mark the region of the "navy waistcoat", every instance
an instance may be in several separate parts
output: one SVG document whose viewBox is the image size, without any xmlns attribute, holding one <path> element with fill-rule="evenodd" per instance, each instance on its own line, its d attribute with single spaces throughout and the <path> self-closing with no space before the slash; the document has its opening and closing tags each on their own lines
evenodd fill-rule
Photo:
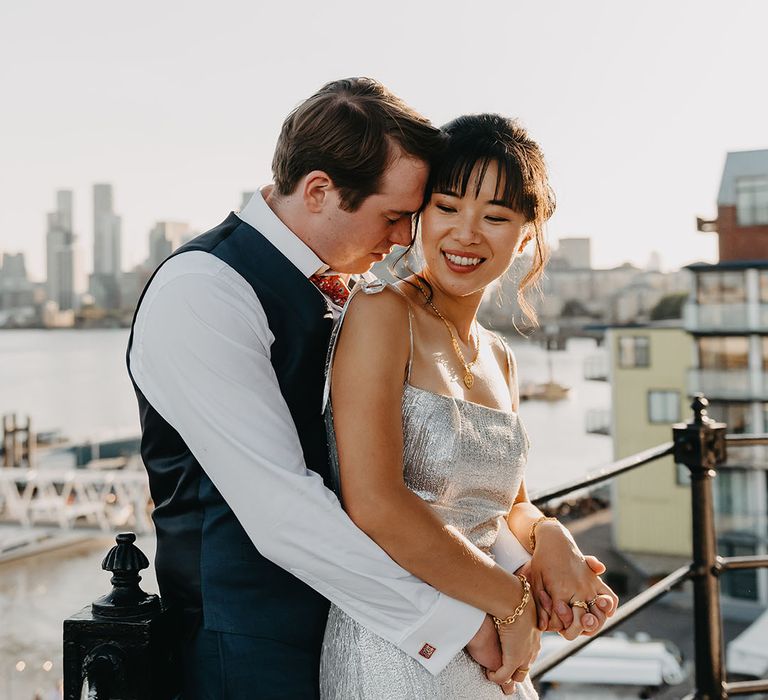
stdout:
<svg viewBox="0 0 768 700">
<path fill-rule="evenodd" d="M 184 611 L 188 619 L 201 614 L 206 629 L 270 638 L 319 650 L 329 603 L 304 583 L 260 555 L 232 512 L 178 433 L 157 412 L 134 383 L 139 405 L 142 430 L 141 454 L 149 475 L 157 540 L 155 566 L 163 601 Z M 271 362 L 298 432 L 306 464 L 330 484 L 326 433 L 321 413 L 325 358 L 333 322 L 331 308 L 310 281 L 263 236 L 233 213 L 222 224 L 181 247 L 173 256 L 192 251 L 206 251 L 230 265 L 252 286 L 262 305 L 275 340 L 271 349 Z M 184 344 L 184 338 L 169 338 L 168 352 L 173 352 L 173 343 Z"/>
</svg>

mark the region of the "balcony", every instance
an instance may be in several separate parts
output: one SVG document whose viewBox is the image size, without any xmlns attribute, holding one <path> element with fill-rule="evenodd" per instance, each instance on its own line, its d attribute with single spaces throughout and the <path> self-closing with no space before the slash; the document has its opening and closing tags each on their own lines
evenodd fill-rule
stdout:
<svg viewBox="0 0 768 700">
<path fill-rule="evenodd" d="M 703 393 L 711 399 L 720 400 L 766 400 L 764 387 L 768 384 L 764 378 L 764 374 L 753 377 L 749 370 L 722 370 L 693 368 L 688 371 L 688 384 L 689 394 Z"/>
<path fill-rule="evenodd" d="M 687 303 L 683 310 L 683 325 L 686 330 L 693 333 L 743 334 L 750 333 L 760 333 L 768 331 L 768 304 L 759 303 L 753 304 L 742 303 L 724 304 L 705 304 Z"/>
<path fill-rule="evenodd" d="M 590 434 L 611 435 L 611 414 L 610 410 L 604 409 L 590 409 L 586 411 L 585 420 L 585 431 Z"/>
<path fill-rule="evenodd" d="M 607 352 L 591 355 L 586 358 L 584 362 L 584 377 L 586 380 L 599 381 L 608 381 L 609 375 L 609 362 Z"/>
<path fill-rule="evenodd" d="M 710 304 L 702 305 L 694 303 L 688 303 L 684 306 L 683 321 L 684 329 L 691 332 L 740 332 L 745 333 L 758 328 L 751 329 L 747 303 L 731 304 Z M 765 320 L 768 321 L 768 313 Z"/>
</svg>

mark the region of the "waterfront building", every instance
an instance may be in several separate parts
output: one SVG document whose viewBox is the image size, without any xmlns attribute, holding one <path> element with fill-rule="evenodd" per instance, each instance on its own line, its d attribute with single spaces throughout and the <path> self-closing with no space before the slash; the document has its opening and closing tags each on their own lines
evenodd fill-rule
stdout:
<svg viewBox="0 0 768 700">
<path fill-rule="evenodd" d="M 241 201 L 239 209 L 241 211 L 243 210 L 253 195 L 255 191 L 243 191 L 241 194 Z"/>
<path fill-rule="evenodd" d="M 611 385 L 611 428 L 614 461 L 671 440 L 671 424 L 688 417 L 686 375 L 692 355 L 692 337 L 681 328 L 680 320 L 646 325 L 609 328 L 605 343 L 609 358 L 608 378 Z M 676 467 L 670 456 L 622 476 L 614 482 L 612 496 L 614 510 L 613 541 L 617 549 L 633 558 L 640 568 L 650 575 L 667 573 L 679 564 L 678 559 L 691 557 L 691 530 L 690 492 L 685 476 Z"/>
<path fill-rule="evenodd" d="M 559 239 L 557 249 L 553 252 L 550 262 L 556 267 L 565 267 L 575 269 L 592 269 L 591 258 L 591 238 L 585 238 L 570 237 Z"/>
<path fill-rule="evenodd" d="M 190 225 L 184 222 L 164 221 L 158 221 L 149 233 L 149 256 L 145 266 L 153 271 L 176 249 L 190 238 Z"/>
<path fill-rule="evenodd" d="M 89 291 L 96 305 L 105 309 L 120 308 L 121 240 L 121 218 L 115 214 L 113 206 L 113 189 L 111 184 L 102 183 L 93 185 L 93 271 L 89 280 Z"/>
<path fill-rule="evenodd" d="M 69 190 L 61 190 L 56 192 L 57 208 L 47 216 L 46 251 L 46 274 L 48 299 L 54 302 L 60 310 L 74 309 L 76 303 L 75 286 L 75 236 L 73 230 L 73 193 Z"/>
<path fill-rule="evenodd" d="M 690 393 L 702 391 L 710 400 L 710 416 L 727 422 L 731 433 L 768 433 L 768 150 L 728 152 L 717 199 L 718 218 L 711 220 L 698 219 L 699 231 L 718 233 L 720 261 L 714 265 L 695 264 L 688 267 L 693 274 L 692 292 L 685 310 L 685 328 L 693 335 L 695 363 L 689 374 Z M 731 450 L 728 469 L 721 470 L 716 481 L 719 515 L 719 554 L 730 556 L 768 553 L 768 465 L 752 458 L 755 452 Z M 736 598 L 768 603 L 768 572 L 751 570 L 730 573 L 722 580 L 726 593 Z"/>
<path fill-rule="evenodd" d="M 612 416 L 615 457 L 620 457 L 670 440 L 670 424 L 679 417 L 687 419 L 689 398 L 700 391 L 709 399 L 709 416 L 727 423 L 729 433 L 768 433 L 768 150 L 728 154 L 718 197 L 718 218 L 698 221 L 700 231 L 719 233 L 721 260 L 717 263 L 688 265 L 689 296 L 683 312 L 682 330 L 643 328 L 613 329 L 608 333 L 613 403 Z M 614 544 L 650 574 L 667 574 L 690 554 L 690 506 L 686 470 L 672 469 L 667 462 L 664 471 L 622 476 L 614 487 Z M 768 466 L 759 448 L 730 448 L 727 466 L 720 469 L 714 486 L 719 554 L 725 557 L 768 553 Z M 748 618 L 768 603 L 768 573 L 764 570 L 729 571 L 720 578 L 724 614 Z M 654 426 L 654 409 L 667 420 Z"/>
</svg>

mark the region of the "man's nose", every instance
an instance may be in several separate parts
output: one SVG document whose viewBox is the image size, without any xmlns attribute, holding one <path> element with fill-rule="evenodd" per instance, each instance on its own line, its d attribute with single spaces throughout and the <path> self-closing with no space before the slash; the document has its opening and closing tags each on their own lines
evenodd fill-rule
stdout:
<svg viewBox="0 0 768 700">
<path fill-rule="evenodd" d="M 394 244 L 404 246 L 408 246 L 412 241 L 412 221 L 410 217 L 404 217 L 395 224 L 389 239 Z"/>
</svg>

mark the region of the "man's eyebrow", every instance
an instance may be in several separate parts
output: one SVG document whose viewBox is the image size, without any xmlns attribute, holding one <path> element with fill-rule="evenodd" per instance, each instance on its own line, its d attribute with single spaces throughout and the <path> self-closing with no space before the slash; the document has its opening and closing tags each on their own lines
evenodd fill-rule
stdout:
<svg viewBox="0 0 768 700">
<path fill-rule="evenodd" d="M 397 210 L 392 209 L 387 213 L 396 214 L 399 216 L 413 216 L 415 213 L 415 211 L 411 211 Z"/>
</svg>

